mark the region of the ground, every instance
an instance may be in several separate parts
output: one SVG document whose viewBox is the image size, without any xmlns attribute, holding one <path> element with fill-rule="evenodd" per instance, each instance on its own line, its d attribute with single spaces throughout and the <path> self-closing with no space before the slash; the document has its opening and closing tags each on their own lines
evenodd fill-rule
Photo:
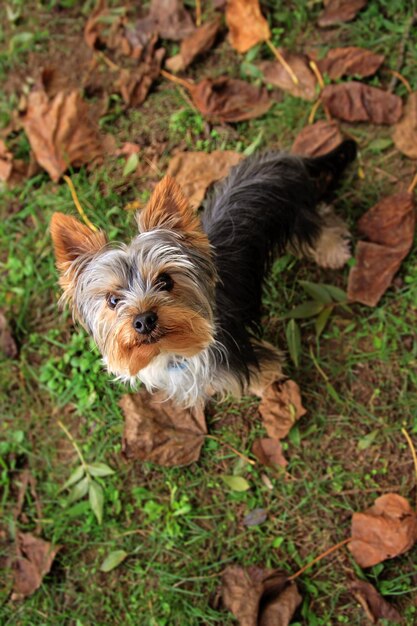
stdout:
<svg viewBox="0 0 417 626">
<path fill-rule="evenodd" d="M 22 468 L 30 469 L 43 511 L 40 520 L 43 537 L 63 546 L 39 591 L 20 603 L 10 601 L 11 577 L 0 590 L 0 622 L 9 626 L 117 625 L 166 626 L 226 625 L 235 623 L 232 615 L 218 608 L 217 593 L 221 571 L 228 563 L 255 564 L 294 572 L 324 550 L 349 536 L 351 512 L 365 509 L 380 495 L 392 489 L 414 502 L 416 493 L 412 459 L 401 429 L 417 436 L 417 340 L 416 331 L 417 287 L 416 249 L 408 256 L 388 293 L 374 310 L 358 305 L 336 311 L 319 341 L 310 320 L 302 321 L 302 356 L 297 369 L 288 357 L 286 372 L 299 383 L 308 413 L 291 432 L 283 447 L 290 464 L 280 472 L 246 464 L 221 441 L 248 455 L 255 437 L 263 433 L 254 398 L 210 406 L 209 427 L 218 440 L 207 439 L 199 462 L 187 468 L 166 468 L 124 461 L 121 455 L 122 414 L 117 402 L 127 390 L 103 372 L 98 354 L 83 331 L 58 310 L 59 291 L 48 226 L 53 211 L 75 214 L 68 188 L 41 172 L 12 190 L 0 189 L 0 301 L 18 343 L 18 358 L 0 360 L 0 479 L 1 559 L 11 548 L 6 538 L 16 530 L 13 514 Z M 276 91 L 274 105 L 264 117 L 239 124 L 209 127 L 192 108 L 182 89 L 160 78 L 142 107 L 125 110 L 117 95 L 92 94 L 93 102 L 105 101 L 106 114 L 99 120 L 103 131 L 113 133 L 119 146 L 128 140 L 140 144 L 141 176 L 123 176 L 124 158 L 110 158 L 96 170 L 72 172 L 72 179 L 91 220 L 108 231 L 111 239 L 122 239 L 135 231 L 134 215 L 123 208 L 135 198 L 143 202 L 166 168 L 174 149 L 231 149 L 242 151 L 256 141 L 262 146 L 287 149 L 307 121 L 312 104 Z M 9 1 L 8 6 L 22 13 L 15 25 L 2 16 L 0 64 L 0 125 L 6 126 L 29 77 L 35 80 L 42 64 L 59 63 L 74 82 L 89 54 L 82 41 L 82 29 L 93 3 L 70 0 Z M 261 4 L 273 27 L 275 43 L 296 50 L 314 50 L 321 56 L 330 46 L 361 45 L 386 55 L 385 67 L 395 69 L 412 7 L 406 0 L 371 0 L 354 22 L 323 32 L 316 27 L 319 2 L 269 0 Z M 357 124 L 345 128 L 359 143 L 359 161 L 365 177 L 358 176 L 358 166 L 351 168 L 335 197 L 334 208 L 348 220 L 354 234 L 356 219 L 382 196 L 412 181 L 414 165 L 393 147 L 389 128 Z M 304 601 L 292 624 L 306 625 L 365 624 L 364 611 L 345 589 L 350 575 L 361 572 L 343 548 L 302 575 L 298 582 Z M 266 338 L 286 349 L 284 313 L 306 298 L 297 282 L 302 279 L 346 287 L 348 270 L 328 271 L 289 256 L 276 262 L 264 293 L 264 323 Z M 416 623 L 417 549 L 366 572 L 368 579 L 399 609 L 407 626 Z M 76 452 L 57 421 L 63 421 L 89 462 L 103 461 L 116 472 L 100 480 L 105 490 L 104 520 L 100 526 L 85 499 L 71 505 L 61 487 L 77 464 Z M 224 40 L 186 74 L 192 78 L 227 74 L 237 77 L 246 71 L 241 58 Z M 417 89 L 417 50 L 415 37 L 407 47 L 401 74 Z M 35 501 L 28 492 L 18 527 L 33 532 L 37 518 Z M 127 551 L 128 558 L 109 574 L 99 571 L 105 555 L 118 548 Z M 244 493 L 229 491 L 220 477 L 226 473 L 246 476 L 252 488 Z M 267 511 L 267 520 L 258 526 L 244 527 L 243 516 L 257 507 Z M 12 143 L 20 158 L 28 159 L 29 144 L 21 133 Z M 15 32 L 34 33 L 33 38 L 10 45 Z M 387 85 L 391 77 L 385 69 L 370 83 Z M 268 50 L 259 47 L 256 59 L 269 56 Z M 399 82 L 395 93 L 406 96 L 405 87 Z"/>
</svg>

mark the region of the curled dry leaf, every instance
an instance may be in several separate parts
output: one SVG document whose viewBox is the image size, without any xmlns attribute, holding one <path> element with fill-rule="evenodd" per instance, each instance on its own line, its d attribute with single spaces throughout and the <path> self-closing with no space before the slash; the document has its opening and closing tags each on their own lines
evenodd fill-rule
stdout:
<svg viewBox="0 0 417 626">
<path fill-rule="evenodd" d="M 269 39 L 271 35 L 267 20 L 263 16 L 260 9 L 259 0 L 228 0 L 226 7 L 226 22 L 229 29 L 229 37 L 232 47 L 241 53 L 245 53 L 252 47 L 258 43 Z"/>
<path fill-rule="evenodd" d="M 212 153 L 200 152 L 178 152 L 171 160 L 167 172 L 171 176 L 175 178 L 182 188 L 185 194 L 193 207 L 198 207 L 202 202 L 208 187 L 214 182 L 223 178 L 229 173 L 230 169 L 242 159 L 242 155 L 233 151 L 213 151 Z"/>
<path fill-rule="evenodd" d="M 83 100 L 77 90 L 66 93 L 62 91 L 50 100 L 44 90 L 35 90 L 29 94 L 26 112 L 23 117 L 23 125 L 37 161 L 49 174 L 53 181 L 57 181 L 70 165 L 77 167 L 99 161 L 102 157 L 103 147 L 97 124 L 91 121 L 89 115 L 89 107 Z"/>
<path fill-rule="evenodd" d="M 389 558 L 393 558 L 409 550 L 414 544 L 417 538 L 417 517 L 406 499 L 394 493 L 389 493 L 378 498 L 372 507 L 362 513 L 354 513 L 352 517 L 352 529 L 351 533 L 352 539 L 348 545 L 354 559 L 363 568 L 371 567 Z"/>
<path fill-rule="evenodd" d="M 195 29 L 192 18 L 184 6 L 183 0 L 152 0 L 149 12 L 149 17 L 155 24 L 155 29 L 159 34 L 161 38 L 170 40 L 179 41 L 190 35 Z"/>
<path fill-rule="evenodd" d="M 332 80 L 336 80 L 344 76 L 352 76 L 356 75 L 362 77 L 372 76 L 377 71 L 384 61 L 384 55 L 374 53 L 369 50 L 358 47 L 346 47 L 331 49 L 323 59 L 317 62 L 318 67 L 321 73 L 327 73 Z"/>
<path fill-rule="evenodd" d="M 262 417 L 265 428 L 270 437 L 280 439 L 285 438 L 296 421 L 306 414 L 306 410 L 302 405 L 299 387 L 293 380 L 287 380 L 283 382 L 277 381 L 268 386 L 263 393 L 262 399 L 259 405 L 259 411 Z"/>
<path fill-rule="evenodd" d="M 165 64 L 168 69 L 175 72 L 183 70 L 189 66 L 199 55 L 209 50 L 213 45 L 220 27 L 221 19 L 219 16 L 213 20 L 204 24 L 198 28 L 190 35 L 181 42 L 180 53 L 167 60 Z"/>
<path fill-rule="evenodd" d="M 332 116 L 351 122 L 357 122 L 361 121 L 379 124 L 394 124 L 399 120 L 402 114 L 402 100 L 397 96 L 377 88 L 373 87 L 357 82 L 349 82 L 336 85 L 327 85 L 322 92 L 322 101 Z"/>
<path fill-rule="evenodd" d="M 34 166 L 34 163 L 29 165 L 22 160 L 14 158 L 13 154 L 8 150 L 4 141 L 0 139 L 0 182 L 4 182 L 10 187 L 17 185 L 23 181 L 23 180 L 31 175 L 31 171 Z"/>
<path fill-rule="evenodd" d="M 290 93 L 294 96 L 310 101 L 314 100 L 316 96 L 316 87 L 317 81 L 315 76 L 309 66 L 307 57 L 301 54 L 291 53 L 281 49 L 280 51 L 287 64 L 290 66 L 298 80 L 298 84 L 295 84 L 289 73 L 282 64 L 277 61 L 264 61 L 258 65 L 263 74 L 265 82 L 282 89 Z"/>
<path fill-rule="evenodd" d="M 265 89 L 250 84 L 241 80 L 224 77 L 214 79 L 205 79 L 194 85 L 189 83 L 189 88 L 194 104 L 205 117 L 211 121 L 228 122 L 237 122 L 259 117 L 266 113 L 272 104 Z"/>
<path fill-rule="evenodd" d="M 123 439 L 123 453 L 126 458 L 152 462 L 165 466 L 184 466 L 198 460 L 207 430 L 205 422 L 204 412 L 202 408 L 183 409 L 176 406 L 161 393 L 149 394 L 146 390 L 142 390 L 139 394 L 123 396 L 120 403 L 125 419 L 125 423 Z"/>
<path fill-rule="evenodd" d="M 401 623 L 402 621 L 401 617 L 397 610 L 382 597 L 372 584 L 362 580 L 356 579 L 349 582 L 348 588 L 364 609 L 366 615 L 372 624 L 377 624 L 380 619 L 385 619 L 395 623 Z"/>
<path fill-rule="evenodd" d="M 397 148 L 399 150 L 408 157 L 413 159 L 417 159 L 417 92 L 410 94 L 404 108 L 404 114 L 400 121 L 394 126 L 393 130 L 392 137 Z"/>
<path fill-rule="evenodd" d="M 411 248 L 413 242 L 415 226 L 415 219 L 414 202 L 412 194 L 403 192 L 385 198 L 363 215 L 358 224 L 359 231 L 371 241 L 359 241 L 355 253 L 356 263 L 350 270 L 348 282 L 348 298 L 352 301 L 360 302 L 369 306 L 375 306 L 390 285 L 395 274 Z"/>
<path fill-rule="evenodd" d="M 285 573 L 254 567 L 243 568 L 238 566 L 229 566 L 224 571 L 222 578 L 222 598 L 224 606 L 232 612 L 239 622 L 240 626 L 288 626 L 297 608 L 302 600 L 295 583 L 289 582 Z"/>
<path fill-rule="evenodd" d="M 292 147 L 291 152 L 305 156 L 317 156 L 325 154 L 336 148 L 344 139 L 337 121 L 329 121 L 321 120 L 302 129 L 296 138 Z"/>
<path fill-rule="evenodd" d="M 53 561 L 57 553 L 60 549 L 60 546 L 53 546 L 51 543 L 34 536 L 30 533 L 17 533 L 16 543 L 17 556 L 13 563 L 14 578 L 13 597 L 15 599 L 26 597 L 30 595 L 39 588 L 45 575 L 50 571 Z"/>
<path fill-rule="evenodd" d="M 144 102 L 154 81 L 158 76 L 160 72 L 162 61 L 165 55 L 165 51 L 162 47 L 154 52 L 154 46 L 156 42 L 156 37 L 147 45 L 145 56 L 140 62 L 138 66 L 130 70 L 122 69 L 115 86 L 122 96 L 125 103 L 130 106 L 138 106 Z"/>
<path fill-rule="evenodd" d="M 326 27 L 331 26 L 340 22 L 347 22 L 353 20 L 356 16 L 358 12 L 366 6 L 368 0 L 324 0 L 325 8 L 319 17 L 318 24 L 321 27 Z"/>
<path fill-rule="evenodd" d="M 252 448 L 252 453 L 258 460 L 261 464 L 270 467 L 275 468 L 279 466 L 282 467 L 286 467 L 288 463 L 284 456 L 279 439 L 269 437 L 271 438 L 261 438 L 254 441 Z"/>
<path fill-rule="evenodd" d="M 15 358 L 18 352 L 16 343 L 12 334 L 10 327 L 6 318 L 2 311 L 0 309 L 0 353 L 3 352 L 7 358 Z"/>
</svg>

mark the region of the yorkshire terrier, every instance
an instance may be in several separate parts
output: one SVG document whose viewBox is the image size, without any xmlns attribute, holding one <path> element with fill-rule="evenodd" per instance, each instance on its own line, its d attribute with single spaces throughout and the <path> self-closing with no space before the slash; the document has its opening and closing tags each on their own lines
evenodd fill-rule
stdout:
<svg viewBox="0 0 417 626">
<path fill-rule="evenodd" d="M 265 387 L 282 376 L 282 354 L 261 338 L 260 318 L 263 281 L 275 255 L 287 251 L 313 259 L 322 267 L 339 268 L 350 258 L 349 233 L 345 223 L 322 203 L 356 153 L 355 142 L 347 140 L 331 152 L 317 158 L 306 158 L 273 151 L 251 156 L 234 167 L 227 178 L 213 186 L 200 215 L 192 209 L 177 182 L 167 176 L 157 185 L 148 204 L 137 216 L 139 231 L 129 245 L 109 243 L 103 231 L 94 232 L 74 218 L 57 212 L 52 217 L 51 230 L 64 301 L 70 303 L 74 316 L 94 338 L 109 372 L 128 382 L 142 381 L 149 391 L 161 390 L 179 405 L 192 406 L 215 394 L 239 396 L 243 393 L 261 394 Z"/>
</svg>

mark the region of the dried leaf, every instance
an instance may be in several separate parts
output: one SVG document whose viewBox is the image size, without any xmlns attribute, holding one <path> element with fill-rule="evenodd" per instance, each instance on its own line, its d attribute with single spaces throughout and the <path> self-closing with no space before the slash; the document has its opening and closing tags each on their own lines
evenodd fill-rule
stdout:
<svg viewBox="0 0 417 626">
<path fill-rule="evenodd" d="M 275 468 L 279 466 L 282 467 L 286 467 L 288 463 L 284 456 L 279 439 L 271 438 L 261 438 L 254 441 L 252 448 L 252 453 L 262 465 L 269 467 Z"/>
<path fill-rule="evenodd" d="M 123 453 L 126 458 L 153 462 L 164 466 L 187 465 L 198 460 L 207 430 L 204 415 L 202 408 L 184 409 L 178 407 L 160 393 L 151 394 L 143 390 L 139 393 L 134 395 L 124 395 L 119 403 L 125 416 L 125 424 L 123 440 Z"/>
<path fill-rule="evenodd" d="M 389 558 L 393 558 L 409 550 L 414 544 L 417 538 L 417 517 L 406 499 L 394 493 L 389 493 L 378 498 L 372 507 L 362 513 L 354 513 L 352 517 L 352 541 L 347 545 L 354 559 L 363 568 L 371 567 Z"/>
<path fill-rule="evenodd" d="M 258 43 L 269 39 L 271 35 L 267 20 L 262 15 L 259 4 L 259 0 L 228 0 L 226 7 L 226 22 L 229 29 L 229 37 L 231 45 L 240 53 L 245 53 L 252 47 Z"/>
<path fill-rule="evenodd" d="M 296 138 L 292 147 L 291 152 L 305 156 L 317 156 L 325 154 L 331 151 L 343 142 L 343 136 L 337 121 L 329 121 L 321 120 L 302 129 Z"/>
<path fill-rule="evenodd" d="M 384 55 L 375 53 L 363 48 L 351 46 L 352 47 L 337 48 L 331 49 L 323 59 L 317 62 L 318 68 L 322 74 L 327 73 L 332 80 L 336 80 L 344 76 L 356 76 L 365 77 L 374 75 L 384 61 Z"/>
<path fill-rule="evenodd" d="M 216 17 L 215 19 L 202 25 L 198 28 L 189 36 L 182 41 L 179 54 L 167 60 L 165 66 L 171 71 L 177 72 L 185 69 L 201 54 L 211 49 L 215 41 L 218 32 L 220 28 L 221 21 L 220 17 Z"/>
<path fill-rule="evenodd" d="M 372 623 L 377 624 L 380 619 L 386 619 L 395 623 L 401 623 L 402 621 L 401 617 L 397 610 L 382 597 L 372 584 L 368 582 L 359 579 L 355 579 L 349 582 L 348 588 L 361 605 L 363 608 L 367 617 Z"/>
<path fill-rule="evenodd" d="M 324 2 L 325 8 L 319 17 L 318 24 L 321 27 L 326 27 L 343 22 L 347 22 L 353 20 L 356 16 L 358 12 L 366 6 L 368 0 L 328 0 Z"/>
<path fill-rule="evenodd" d="M 195 29 L 191 16 L 185 8 L 182 0 L 152 0 L 150 6 L 149 17 L 155 24 L 155 29 L 159 34 L 161 38 L 175 41 L 179 41 L 189 36 Z"/>
<path fill-rule="evenodd" d="M 407 255 L 413 243 L 415 224 L 414 200 L 412 194 L 406 193 L 398 193 L 383 199 L 362 216 L 358 223 L 359 231 L 372 241 L 360 241 L 357 245 L 355 253 L 356 264 L 350 270 L 348 282 L 348 298 L 352 301 L 360 302 L 369 306 L 376 306 L 382 296 L 390 285 L 403 260 Z"/>
<path fill-rule="evenodd" d="M 18 353 L 17 346 L 7 320 L 5 316 L 0 309 L 0 353 L 4 353 L 7 358 L 16 358 Z"/>
<path fill-rule="evenodd" d="M 296 421 L 306 414 L 306 410 L 302 405 L 299 387 L 293 380 L 287 380 L 284 382 L 275 382 L 267 387 L 263 394 L 262 400 L 259 405 L 259 411 L 262 417 L 266 431 L 270 437 L 280 439 L 285 438 Z"/>
<path fill-rule="evenodd" d="M 301 54 L 291 53 L 281 49 L 280 51 L 287 64 L 290 66 L 298 80 L 298 84 L 295 84 L 291 76 L 282 64 L 277 61 L 265 61 L 260 63 L 259 67 L 263 74 L 265 82 L 280 88 L 290 93 L 294 96 L 310 101 L 314 100 L 316 96 L 316 87 L 317 81 L 315 76 L 309 66 L 307 57 Z"/>
<path fill-rule="evenodd" d="M 289 582 L 285 573 L 254 567 L 243 568 L 238 566 L 230 566 L 225 569 L 222 578 L 222 598 L 224 606 L 230 610 L 239 621 L 240 626 L 288 626 L 297 608 L 302 600 L 295 583 Z"/>
<path fill-rule="evenodd" d="M 141 105 L 145 100 L 154 81 L 158 76 L 160 72 L 162 61 L 165 55 L 165 51 L 162 47 L 155 51 L 154 47 L 156 42 L 156 36 L 148 46 L 145 54 L 138 66 L 130 70 L 122 69 L 115 85 L 116 90 L 120 92 L 124 101 L 127 105 L 136 107 Z"/>
<path fill-rule="evenodd" d="M 29 93 L 27 109 L 23 118 L 23 125 L 37 161 L 49 174 L 53 181 L 57 181 L 70 165 L 78 167 L 84 164 L 96 162 L 101 159 L 103 150 L 97 124 L 92 122 L 89 118 L 89 108 L 76 89 L 67 94 L 61 90 L 51 101 L 43 89 Z"/>
<path fill-rule="evenodd" d="M 227 77 L 221 77 L 216 79 L 205 79 L 194 85 L 189 86 L 192 99 L 195 105 L 204 116 L 211 121 L 226 122 L 236 122 L 255 118 L 264 115 L 269 109 L 272 103 L 269 98 L 266 90 L 241 80 L 234 79 Z"/>
<path fill-rule="evenodd" d="M 325 87 L 322 93 L 322 101 L 332 116 L 351 122 L 365 121 L 377 124 L 394 124 L 400 119 L 402 112 L 402 101 L 400 97 L 380 89 L 357 82 L 350 82 L 334 85 L 329 85 Z"/>
<path fill-rule="evenodd" d="M 185 194 L 193 207 L 199 207 L 209 186 L 216 181 L 222 179 L 229 173 L 230 169 L 242 159 L 242 155 L 233 151 L 222 151 L 218 150 L 211 153 L 201 152 L 179 152 L 171 159 L 167 173 L 175 178 L 182 188 Z"/>
<path fill-rule="evenodd" d="M 392 137 L 397 148 L 399 150 L 408 157 L 413 159 L 417 159 L 417 92 L 410 94 L 404 108 L 404 114 L 400 121 L 394 126 L 393 130 Z"/>
<path fill-rule="evenodd" d="M 16 599 L 29 596 L 39 588 L 45 575 L 50 571 L 53 561 L 57 553 L 60 549 L 60 546 L 52 546 L 51 543 L 34 536 L 30 533 L 22 533 L 18 532 L 16 540 L 16 546 L 18 555 L 13 563 L 14 576 L 13 599 Z"/>
</svg>

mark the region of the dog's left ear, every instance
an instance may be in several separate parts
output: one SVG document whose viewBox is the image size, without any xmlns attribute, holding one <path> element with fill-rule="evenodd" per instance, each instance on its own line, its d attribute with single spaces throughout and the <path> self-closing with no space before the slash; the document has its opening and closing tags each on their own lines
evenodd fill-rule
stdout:
<svg viewBox="0 0 417 626">
<path fill-rule="evenodd" d="M 159 182 L 154 191 L 148 204 L 138 215 L 138 223 L 140 232 L 144 232 L 160 228 L 174 230 L 186 235 L 199 238 L 207 239 L 201 228 L 200 222 L 196 212 L 192 209 L 180 186 L 172 177 L 167 175 Z"/>
<path fill-rule="evenodd" d="M 105 246 L 107 242 L 105 234 L 101 231 L 93 232 L 85 225 L 78 220 L 71 216 L 56 212 L 52 217 L 50 227 L 54 248 L 57 266 L 60 271 L 64 271 L 68 265 L 82 256 L 92 256 Z"/>
</svg>

